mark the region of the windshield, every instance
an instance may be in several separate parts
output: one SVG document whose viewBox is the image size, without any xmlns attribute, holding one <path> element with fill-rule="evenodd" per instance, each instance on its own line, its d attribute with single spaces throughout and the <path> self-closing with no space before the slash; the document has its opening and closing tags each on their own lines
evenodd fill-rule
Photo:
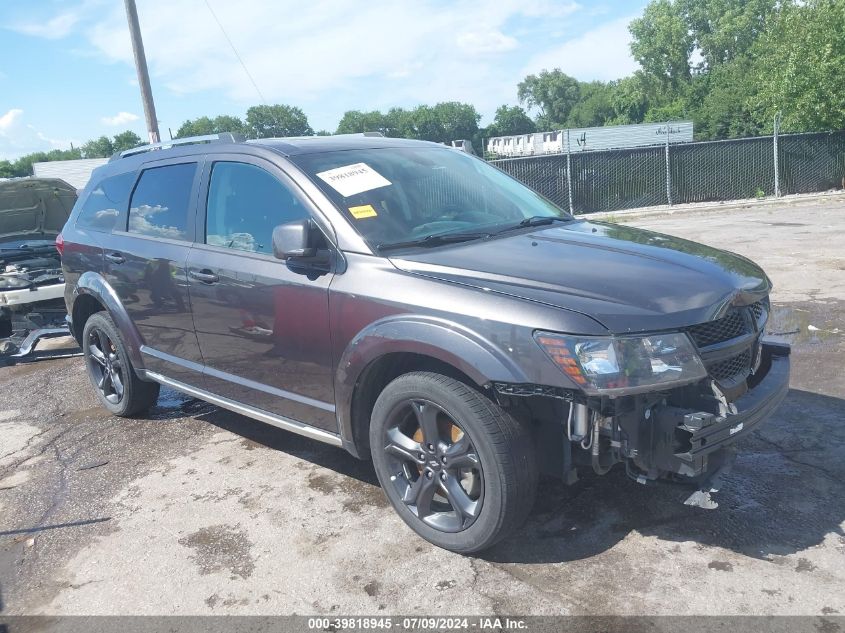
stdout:
<svg viewBox="0 0 845 633">
<path fill-rule="evenodd" d="M 480 238 L 513 227 L 525 226 L 528 219 L 570 219 L 569 215 L 549 201 L 480 159 L 452 149 L 423 147 L 349 150 L 301 155 L 291 158 L 342 211 L 372 247 L 379 250 L 427 239 L 429 245 Z M 449 235 L 457 239 L 447 240 L 430 238 Z"/>
</svg>

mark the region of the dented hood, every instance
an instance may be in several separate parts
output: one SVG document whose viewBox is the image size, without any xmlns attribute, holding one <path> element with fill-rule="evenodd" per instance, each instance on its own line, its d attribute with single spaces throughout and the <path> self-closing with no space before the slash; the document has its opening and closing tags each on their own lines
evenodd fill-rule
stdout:
<svg viewBox="0 0 845 633">
<path fill-rule="evenodd" d="M 65 224 L 77 199 L 76 189 L 61 179 L 29 178 L 0 181 L 0 240 L 7 248 L 22 243 L 43 240 L 53 241 Z"/>
<path fill-rule="evenodd" d="M 597 320 L 614 333 L 662 330 L 683 327 L 717 318 L 731 305 L 752 303 L 768 294 L 771 284 L 764 272 L 754 263 L 741 256 L 690 241 L 622 225 L 581 221 L 574 221 L 568 224 L 424 251 L 391 259 L 402 270 L 582 313 Z"/>
</svg>

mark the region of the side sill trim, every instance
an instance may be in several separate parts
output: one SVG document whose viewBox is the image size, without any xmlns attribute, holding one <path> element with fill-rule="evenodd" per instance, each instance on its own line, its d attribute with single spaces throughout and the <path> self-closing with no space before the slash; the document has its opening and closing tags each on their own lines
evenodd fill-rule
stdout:
<svg viewBox="0 0 845 633">
<path fill-rule="evenodd" d="M 332 413 L 336 412 L 335 405 L 321 401 L 298 394 L 266 385 L 225 372 L 174 356 L 144 345 L 140 348 L 142 353 L 167 362 L 222 380 L 299 403 Z"/>
<path fill-rule="evenodd" d="M 144 372 L 145 377 L 184 393 L 188 394 L 221 407 L 276 427 L 285 430 L 338 447 L 342 446 L 342 441 L 339 435 L 287 418 L 249 406 L 166 377 L 160 374 L 148 370 Z"/>
</svg>

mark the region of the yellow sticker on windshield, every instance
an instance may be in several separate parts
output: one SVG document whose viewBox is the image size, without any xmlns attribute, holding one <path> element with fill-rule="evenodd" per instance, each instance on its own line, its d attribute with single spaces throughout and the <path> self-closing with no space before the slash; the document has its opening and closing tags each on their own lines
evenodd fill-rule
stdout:
<svg viewBox="0 0 845 633">
<path fill-rule="evenodd" d="M 355 219 L 363 219 L 377 216 L 377 213 L 373 206 L 369 204 L 359 206 L 349 207 L 349 211 Z"/>
</svg>

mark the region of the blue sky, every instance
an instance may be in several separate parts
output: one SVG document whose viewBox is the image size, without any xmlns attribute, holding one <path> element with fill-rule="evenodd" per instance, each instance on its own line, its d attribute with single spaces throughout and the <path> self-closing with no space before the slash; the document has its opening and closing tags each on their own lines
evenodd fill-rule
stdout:
<svg viewBox="0 0 845 633">
<path fill-rule="evenodd" d="M 350 109 L 368 110 L 456 100 L 474 103 L 487 124 L 498 105 L 517 103 L 516 83 L 527 74 L 557 67 L 582 80 L 620 78 L 636 69 L 628 48 L 627 23 L 645 7 L 645 0 L 452 0 L 313 0 L 309 2 L 282 0 L 137 0 L 158 116 L 163 136 L 187 119 L 203 115 L 231 114 L 239 116 L 261 99 L 228 44 L 209 8 L 217 15 L 268 103 L 285 103 L 302 107 L 314 128 L 333 131 L 342 113 Z M 122 0 L 4 0 L 0 14 L 0 160 L 39 150 L 47 150 L 130 129 L 147 138 Z"/>
</svg>

